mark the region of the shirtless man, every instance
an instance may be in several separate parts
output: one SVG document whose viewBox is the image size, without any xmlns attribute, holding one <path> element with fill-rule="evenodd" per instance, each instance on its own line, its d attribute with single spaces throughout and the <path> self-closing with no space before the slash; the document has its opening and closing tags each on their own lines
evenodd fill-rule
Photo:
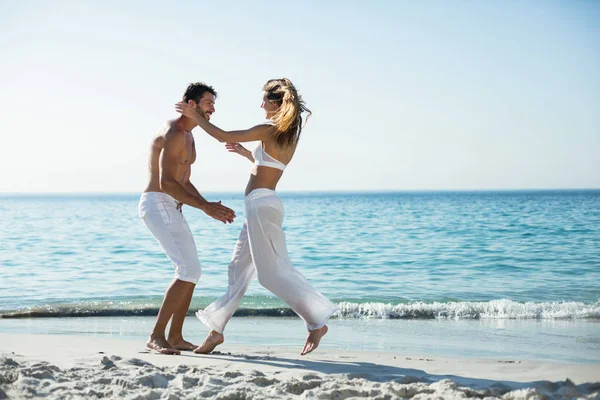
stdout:
<svg viewBox="0 0 600 400">
<path fill-rule="evenodd" d="M 236 215 L 233 211 L 217 202 L 210 202 L 204 199 L 190 181 L 191 167 L 196 158 L 195 143 L 191 130 L 198 125 L 195 121 L 185 116 L 168 122 L 153 139 L 149 161 L 149 182 L 141 197 L 139 205 L 139 215 L 155 237 L 175 267 L 175 278 L 167 290 L 154 327 L 146 346 L 163 354 L 179 354 L 181 350 L 192 350 L 197 347 L 183 339 L 182 329 L 185 317 L 190 304 L 195 286 L 201 275 L 201 269 L 194 240 L 190 229 L 182 213 L 182 204 L 200 209 L 213 218 L 224 223 L 232 223 Z M 202 83 L 192 83 L 187 87 L 182 100 L 193 107 L 208 120 L 215 110 L 216 91 L 211 87 Z M 166 325 L 172 317 L 168 337 L 165 336 Z"/>
</svg>

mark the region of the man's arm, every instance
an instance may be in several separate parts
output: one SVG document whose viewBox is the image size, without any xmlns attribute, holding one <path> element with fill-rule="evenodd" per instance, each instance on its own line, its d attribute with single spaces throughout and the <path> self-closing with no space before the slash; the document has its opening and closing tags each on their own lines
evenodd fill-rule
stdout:
<svg viewBox="0 0 600 400">
<path fill-rule="evenodd" d="M 203 198 L 199 192 L 191 182 L 189 179 L 189 174 L 188 177 L 185 182 L 184 185 L 187 191 L 201 198 Z"/>
<path fill-rule="evenodd" d="M 180 161 L 179 157 L 185 146 L 185 138 L 181 133 L 175 132 L 168 132 L 165 136 L 164 146 L 161 155 L 159 168 L 160 170 L 160 187 L 162 191 L 170 195 L 180 202 L 202 210 L 207 201 L 195 194 L 191 193 L 182 185 L 177 181 L 175 177 Z"/>
<path fill-rule="evenodd" d="M 203 197 L 190 181 L 191 171 L 191 165 L 186 171 L 184 174 L 183 180 L 183 184 L 182 186 L 190 193 L 204 200 L 205 200 Z M 178 208 L 179 210 L 184 203 L 178 201 L 177 209 Z"/>
<path fill-rule="evenodd" d="M 235 213 L 230 209 L 220 204 L 220 202 L 209 202 L 204 199 L 195 188 L 191 191 L 180 183 L 175 177 L 180 161 L 179 157 L 185 146 L 185 138 L 183 134 L 169 131 L 165 136 L 164 146 L 161 155 L 159 168 L 160 170 L 160 187 L 162 191 L 170 195 L 178 201 L 201 210 L 210 216 L 225 223 L 232 222 L 235 217 Z"/>
</svg>

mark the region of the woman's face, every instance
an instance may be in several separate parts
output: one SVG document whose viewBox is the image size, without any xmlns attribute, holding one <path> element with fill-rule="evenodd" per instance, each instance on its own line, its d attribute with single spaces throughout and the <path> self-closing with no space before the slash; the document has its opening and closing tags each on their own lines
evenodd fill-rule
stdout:
<svg viewBox="0 0 600 400">
<path fill-rule="evenodd" d="M 275 114 L 279 106 L 268 99 L 268 94 L 267 92 L 263 92 L 263 100 L 261 106 L 265 111 L 265 115 L 267 119 L 271 119 Z"/>
</svg>

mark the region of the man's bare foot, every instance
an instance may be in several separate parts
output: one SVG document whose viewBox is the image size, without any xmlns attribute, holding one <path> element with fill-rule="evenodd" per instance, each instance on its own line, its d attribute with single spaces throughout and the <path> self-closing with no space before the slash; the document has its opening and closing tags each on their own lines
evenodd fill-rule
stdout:
<svg viewBox="0 0 600 400">
<path fill-rule="evenodd" d="M 207 336 L 203 342 L 199 347 L 194 350 L 194 353 L 201 354 L 207 354 L 213 351 L 215 347 L 223 343 L 224 341 L 224 337 L 222 334 L 212 330 Z"/>
<path fill-rule="evenodd" d="M 182 338 L 178 340 L 176 339 L 169 338 L 168 341 L 172 348 L 174 348 L 178 350 L 188 351 L 192 351 L 198 347 L 198 346 L 186 341 Z"/>
<path fill-rule="evenodd" d="M 321 339 L 328 331 L 326 324 L 323 327 L 309 332 L 305 345 L 300 355 L 305 355 L 311 352 L 317 348 L 319 344 Z"/>
<path fill-rule="evenodd" d="M 146 344 L 147 347 L 158 352 L 162 354 L 175 355 L 180 354 L 180 351 L 170 345 L 164 337 L 163 338 L 153 337 L 151 336 Z"/>
</svg>

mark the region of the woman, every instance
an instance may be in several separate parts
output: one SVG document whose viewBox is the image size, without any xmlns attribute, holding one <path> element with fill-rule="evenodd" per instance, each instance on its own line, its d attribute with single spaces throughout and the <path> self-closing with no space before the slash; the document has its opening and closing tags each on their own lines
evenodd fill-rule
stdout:
<svg viewBox="0 0 600 400">
<path fill-rule="evenodd" d="M 237 308 L 251 281 L 257 276 L 260 284 L 282 299 L 303 319 L 308 330 L 308 337 L 301 354 L 305 355 L 317 348 L 321 339 L 327 332 L 326 322 L 338 308 L 310 285 L 306 279 L 292 264 L 288 255 L 282 224 L 284 212 L 282 203 L 275 191 L 277 184 L 295 152 L 302 129 L 302 112 L 309 112 L 290 79 L 271 79 L 263 86 L 263 101 L 261 106 L 265 111 L 267 121 L 246 130 L 225 131 L 208 122 L 196 108 L 185 103 L 178 103 L 175 109 L 188 117 L 194 119 L 203 130 L 221 142 L 225 142 L 228 149 L 247 157 L 254 165 L 245 193 L 246 220 L 236 245 L 228 271 L 229 283 L 226 294 L 202 311 L 198 311 L 196 315 L 211 331 L 201 346 L 196 349 L 195 353 L 208 353 L 224 341 L 223 330 Z M 261 141 L 252 154 L 238 143 Z"/>
</svg>

